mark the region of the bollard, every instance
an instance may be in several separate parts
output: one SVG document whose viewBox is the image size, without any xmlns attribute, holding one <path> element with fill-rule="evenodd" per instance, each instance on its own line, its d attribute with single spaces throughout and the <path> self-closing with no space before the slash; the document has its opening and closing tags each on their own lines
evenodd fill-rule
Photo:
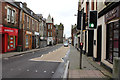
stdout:
<svg viewBox="0 0 120 80">
<path fill-rule="evenodd" d="M 116 80 L 120 80 L 120 57 L 114 57 L 113 66 L 113 78 Z"/>
</svg>

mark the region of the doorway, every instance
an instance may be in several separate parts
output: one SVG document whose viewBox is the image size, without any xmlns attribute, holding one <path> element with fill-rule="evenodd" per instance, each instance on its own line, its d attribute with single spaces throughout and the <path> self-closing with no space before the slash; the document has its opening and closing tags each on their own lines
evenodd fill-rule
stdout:
<svg viewBox="0 0 120 80">
<path fill-rule="evenodd" d="M 93 56 L 93 42 L 94 34 L 94 30 L 88 30 L 88 51 L 87 56 Z"/>
<path fill-rule="evenodd" d="M 97 61 L 101 61 L 101 50 L 102 38 L 102 26 L 99 26 L 97 30 Z"/>
</svg>

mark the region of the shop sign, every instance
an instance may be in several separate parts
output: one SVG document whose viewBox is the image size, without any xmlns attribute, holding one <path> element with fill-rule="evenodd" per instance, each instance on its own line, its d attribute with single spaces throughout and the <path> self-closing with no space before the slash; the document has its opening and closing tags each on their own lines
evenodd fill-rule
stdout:
<svg viewBox="0 0 120 80">
<path fill-rule="evenodd" d="M 32 34 L 32 32 L 26 31 L 26 34 Z"/>
<path fill-rule="evenodd" d="M 105 15 L 105 22 L 107 22 L 113 19 L 118 18 L 120 17 L 120 6 L 117 7 L 110 11 Z"/>
<path fill-rule="evenodd" d="M 18 29 L 11 28 L 5 27 L 0 27 L 0 32 L 4 33 L 8 33 L 10 35 L 16 35 L 17 37 L 18 33 Z"/>
<path fill-rule="evenodd" d="M 37 32 L 35 32 L 35 35 L 39 35 L 39 33 Z"/>
<path fill-rule="evenodd" d="M 14 32 L 14 30 L 4 29 L 5 32 Z"/>
</svg>

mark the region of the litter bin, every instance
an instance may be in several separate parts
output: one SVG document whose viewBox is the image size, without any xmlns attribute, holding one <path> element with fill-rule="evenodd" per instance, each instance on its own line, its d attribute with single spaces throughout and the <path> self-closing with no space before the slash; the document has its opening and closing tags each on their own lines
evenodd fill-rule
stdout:
<svg viewBox="0 0 120 80">
<path fill-rule="evenodd" d="M 22 45 L 18 45 L 17 47 L 17 51 L 20 52 L 22 51 Z"/>
</svg>

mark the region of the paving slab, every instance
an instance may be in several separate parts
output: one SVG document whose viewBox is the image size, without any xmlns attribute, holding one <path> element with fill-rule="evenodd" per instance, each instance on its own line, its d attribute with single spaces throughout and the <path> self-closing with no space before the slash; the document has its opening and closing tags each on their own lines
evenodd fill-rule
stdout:
<svg viewBox="0 0 120 80">
<path fill-rule="evenodd" d="M 98 68 L 94 66 L 95 65 L 98 63 L 95 64 L 94 60 L 91 65 L 91 60 L 89 60 L 89 58 L 85 55 L 83 53 L 82 58 L 82 69 L 79 69 L 79 67 L 80 61 L 79 63 L 80 59 L 80 53 L 75 47 L 71 46 L 70 47 L 70 52 L 69 59 L 70 63 L 69 68 L 69 73 L 68 77 L 69 79 L 76 78 L 99 78 L 97 79 L 102 78 L 104 78 L 102 79 L 107 78 Z M 99 67 L 101 67 L 100 65 Z M 94 62 L 94 65 L 93 64 Z"/>
</svg>

